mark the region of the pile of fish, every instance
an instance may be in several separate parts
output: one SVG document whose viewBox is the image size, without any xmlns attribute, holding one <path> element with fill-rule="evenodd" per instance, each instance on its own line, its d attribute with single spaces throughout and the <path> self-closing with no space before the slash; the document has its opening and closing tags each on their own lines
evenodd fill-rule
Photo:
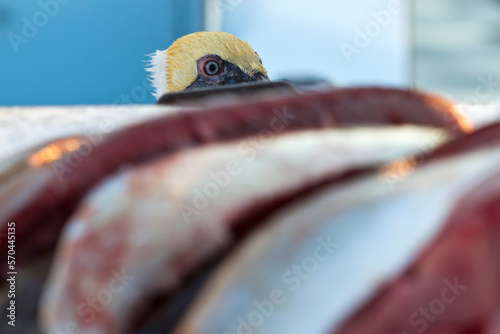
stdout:
<svg viewBox="0 0 500 334">
<path fill-rule="evenodd" d="M 288 333 L 397 333 L 468 333 L 487 334 L 500 332 L 500 123 L 474 131 L 469 121 L 454 110 L 452 104 L 437 97 L 404 90 L 373 88 L 350 88 L 303 94 L 236 100 L 224 106 L 191 107 L 111 134 L 96 145 L 83 136 L 60 139 L 0 166 L 0 222 L 6 235 L 9 222 L 16 222 L 16 248 L 21 294 L 35 306 L 25 316 L 40 333 L 202 333 L 213 334 Z M 1 242 L 0 246 L 6 255 L 8 244 Z M 2 276 L 9 271 L 4 260 Z"/>
</svg>

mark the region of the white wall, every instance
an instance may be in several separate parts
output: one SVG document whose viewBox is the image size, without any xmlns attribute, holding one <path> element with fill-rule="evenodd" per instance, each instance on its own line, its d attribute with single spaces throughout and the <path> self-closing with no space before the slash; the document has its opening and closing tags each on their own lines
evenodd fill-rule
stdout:
<svg viewBox="0 0 500 334">
<path fill-rule="evenodd" d="M 305 75 L 323 77 L 342 85 L 378 84 L 396 86 L 408 86 L 410 82 L 410 63 L 409 2 L 405 0 L 353 0 L 347 1 L 311 0 L 307 1 L 295 0 L 228 0 L 212 1 L 207 2 L 208 11 L 217 18 L 222 18 L 222 24 L 218 26 L 212 22 L 212 28 L 229 32 L 249 42 L 261 56 L 272 79 Z M 393 13 L 381 20 L 382 24 L 378 23 L 373 13 L 383 11 L 388 14 L 392 8 Z M 368 30 L 372 35 L 364 41 L 357 29 L 363 31 Z M 358 53 L 348 54 L 348 45 L 352 46 Z"/>
</svg>

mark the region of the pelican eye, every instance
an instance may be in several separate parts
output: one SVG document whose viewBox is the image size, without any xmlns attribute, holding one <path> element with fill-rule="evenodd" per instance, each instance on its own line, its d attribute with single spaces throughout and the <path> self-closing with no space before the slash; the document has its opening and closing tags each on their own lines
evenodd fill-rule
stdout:
<svg viewBox="0 0 500 334">
<path fill-rule="evenodd" d="M 218 74 L 219 72 L 220 67 L 218 63 L 215 61 L 209 61 L 205 64 L 204 69 L 205 73 L 210 76 L 214 76 Z"/>
</svg>

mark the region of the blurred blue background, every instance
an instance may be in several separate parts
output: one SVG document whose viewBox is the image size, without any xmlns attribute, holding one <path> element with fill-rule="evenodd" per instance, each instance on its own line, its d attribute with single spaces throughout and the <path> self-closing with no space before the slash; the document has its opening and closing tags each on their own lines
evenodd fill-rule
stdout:
<svg viewBox="0 0 500 334">
<path fill-rule="evenodd" d="M 500 0 L 349 0 L 181 0 L 84 0 L 0 0 L 0 105 L 57 105 L 155 103 L 144 69 L 148 53 L 165 49 L 176 39 L 188 33 L 203 30 L 227 31 L 249 42 L 261 56 L 272 80 L 284 78 L 298 79 L 311 78 L 325 79 L 337 85 L 374 85 L 411 87 L 446 95 L 458 101 L 490 102 L 500 100 Z M 380 22 L 380 13 L 388 11 L 395 4 L 402 8 L 385 22 Z M 485 83 L 489 93 L 477 97 L 475 91 Z M 346 45 L 356 48 L 356 52 L 346 56 L 341 48 Z"/>
<path fill-rule="evenodd" d="M 201 0 L 166 1 L 162 0 L 87 0 L 83 1 L 69 0 L 0 0 L 0 105 L 94 104 L 133 103 L 155 103 L 154 97 L 135 87 L 142 87 L 146 76 L 144 69 L 146 55 L 158 49 L 165 49 L 178 37 L 202 29 Z M 38 32 L 30 31 L 23 17 L 40 26 Z"/>
<path fill-rule="evenodd" d="M 220 30 L 229 32 L 249 42 L 261 55 L 272 79 L 312 77 L 329 80 L 340 85 L 371 84 L 407 86 L 409 82 L 408 16 L 404 13 L 396 17 L 370 41 L 370 45 L 353 56 L 353 61 L 347 61 L 339 47 L 344 42 L 352 44 L 356 37 L 356 28 L 363 29 L 367 23 L 373 21 L 371 11 L 387 8 L 387 0 L 353 0 L 348 3 L 343 1 L 317 0 L 305 2 L 301 0 L 275 0 L 271 2 L 262 0 L 88 0 L 84 1 L 66 0 L 3 0 L 0 5 L 0 105 L 53 105 L 155 103 L 144 69 L 147 54 L 166 48 L 176 39 L 188 33 L 203 30 Z"/>
</svg>

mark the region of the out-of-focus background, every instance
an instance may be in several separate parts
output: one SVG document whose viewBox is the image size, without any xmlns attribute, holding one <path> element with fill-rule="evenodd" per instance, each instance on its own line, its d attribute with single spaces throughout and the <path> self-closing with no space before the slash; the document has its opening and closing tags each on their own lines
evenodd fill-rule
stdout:
<svg viewBox="0 0 500 334">
<path fill-rule="evenodd" d="M 414 2 L 413 28 L 414 32 L 413 55 L 413 81 L 417 87 L 446 94 L 467 104 L 482 103 L 494 101 L 500 99 L 500 0 L 419 0 Z"/>
<path fill-rule="evenodd" d="M 64 0 L 2 0 L 0 6 L 0 105 L 57 105 L 154 103 L 144 70 L 146 55 L 158 49 L 165 49 L 178 37 L 200 30 L 221 30 L 229 32 L 249 42 L 262 57 L 272 79 L 325 79 L 338 86 L 361 85 L 379 85 L 417 88 L 446 95 L 465 103 L 484 103 L 500 98 L 500 0 L 353 0 L 349 1 L 331 0 L 154 0 L 142 1 L 128 0 L 86 1 Z"/>
</svg>

